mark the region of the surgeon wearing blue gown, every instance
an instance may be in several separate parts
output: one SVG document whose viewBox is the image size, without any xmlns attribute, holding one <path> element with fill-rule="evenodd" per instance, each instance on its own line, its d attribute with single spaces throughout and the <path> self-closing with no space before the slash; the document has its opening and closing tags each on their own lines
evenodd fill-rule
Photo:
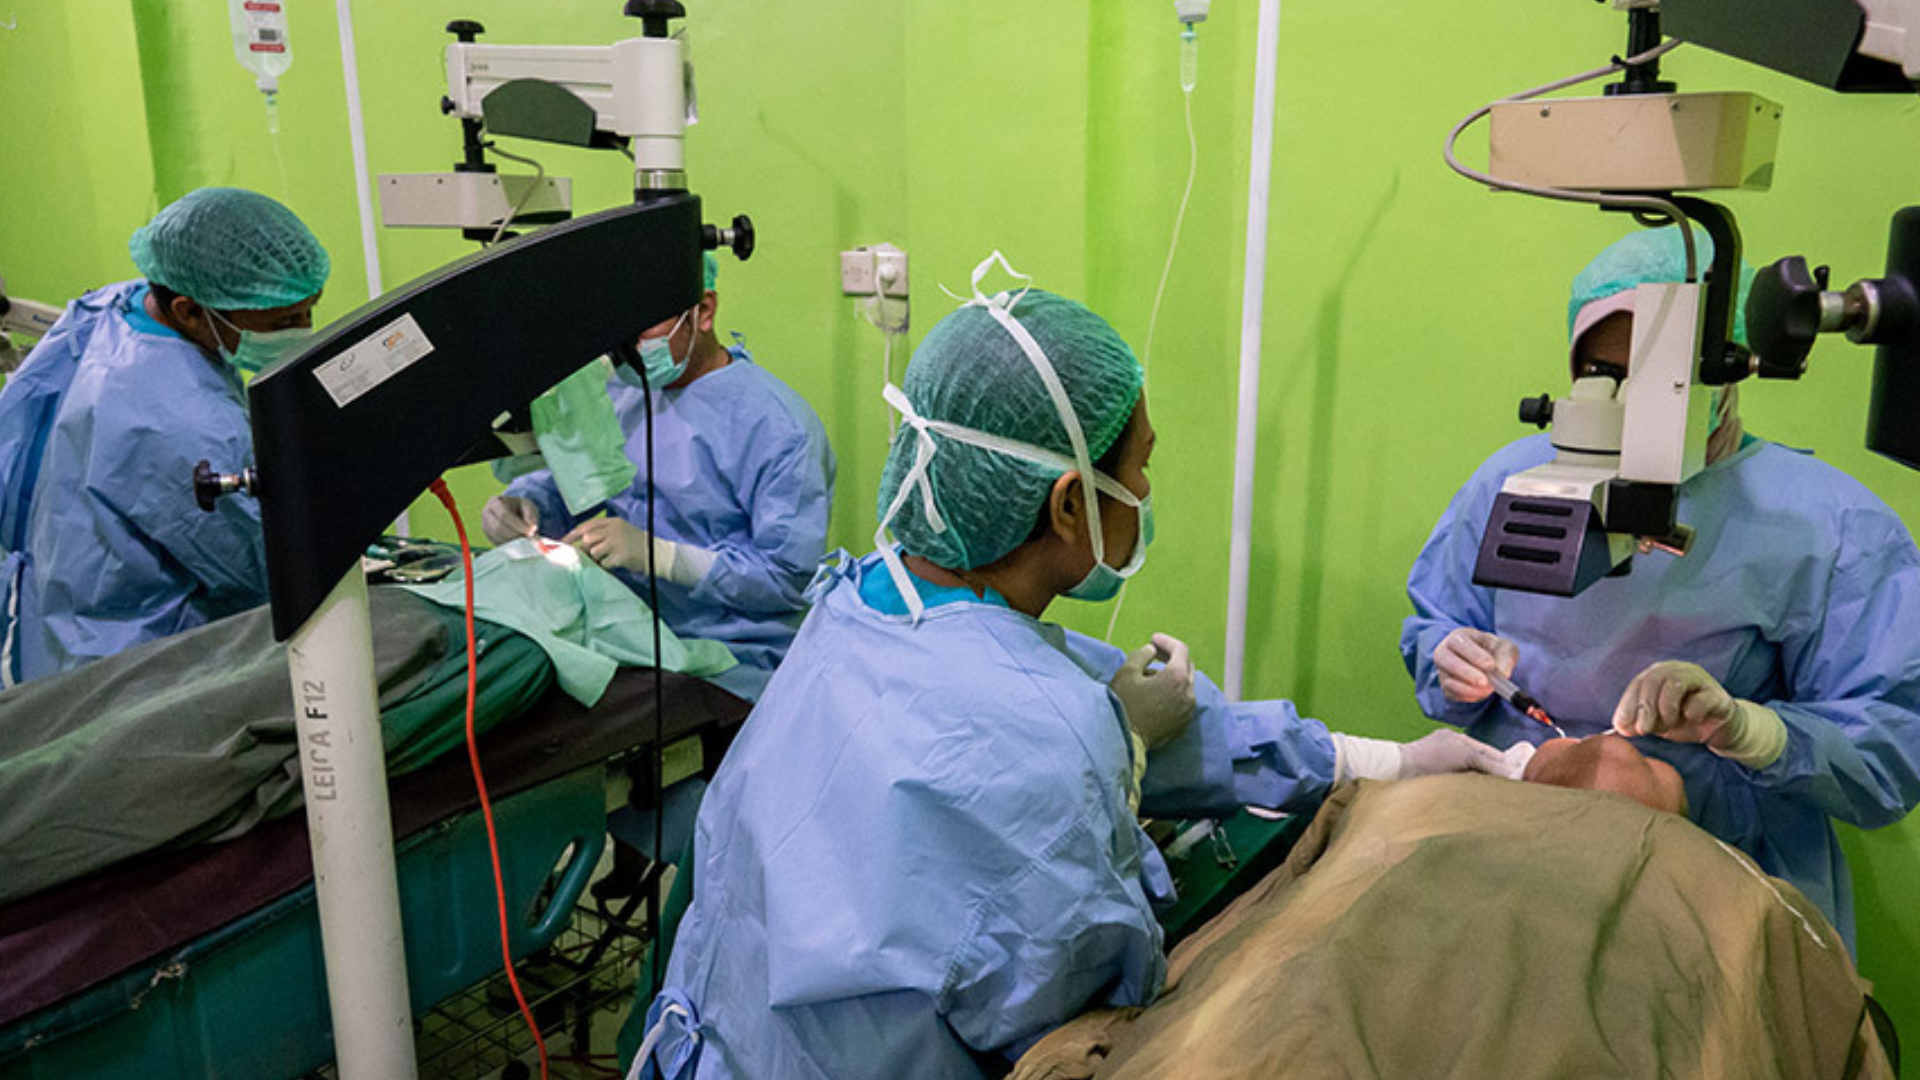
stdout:
<svg viewBox="0 0 1920 1080">
<path fill-rule="evenodd" d="M 677 635 L 724 642 L 740 664 L 713 680 L 740 697 L 756 700 L 792 641 L 805 608 L 803 592 L 824 557 L 836 464 L 822 425 L 808 403 L 754 359 L 742 345 L 722 346 L 715 333 L 717 261 L 705 257 L 705 292 L 696 306 L 645 331 L 638 346 L 653 391 L 654 518 L 653 553 L 658 579 L 660 616 Z M 494 543 L 538 533 L 574 544 L 647 597 L 647 440 L 650 419 L 639 373 L 622 363 L 608 385 L 638 476 L 630 489 L 580 516 L 569 514 L 550 470 L 519 477 L 488 504 L 482 522 Z"/>
<path fill-rule="evenodd" d="M 903 413 L 879 489 L 880 550 L 822 573 L 800 635 L 725 758 L 700 810 L 694 847 L 692 899 L 648 1019 L 640 1074 L 675 1077 L 973 1078 L 996 1073 L 1045 1032 L 1089 1008 L 1147 1003 L 1160 990 L 1166 966 L 1153 906 L 1169 897 L 1168 872 L 1134 812 L 1227 814 L 1245 803 L 1310 812 L 1337 778 L 1499 768 L 1494 751 L 1452 731 L 1409 745 L 1332 735 L 1282 701 L 1230 706 L 1211 682 L 1194 675 L 1183 644 L 1163 634 L 1130 656 L 1042 621 L 1056 597 L 1106 601 L 1141 563 L 1153 532 L 1148 462 L 1155 442 L 1135 357 L 1107 323 L 1079 304 L 1036 289 L 981 296 L 974 299 L 932 329 L 888 400 Z"/>
<path fill-rule="evenodd" d="M 1679 488 L 1678 520 L 1698 530 L 1691 552 L 1679 558 L 1657 553 L 1634 558 L 1630 575 L 1602 580 L 1573 598 L 1476 587 L 1470 580 L 1489 512 L 1505 478 L 1553 458 L 1547 435 L 1528 436 L 1495 453 L 1456 495 L 1412 568 L 1401 647 L 1424 712 L 1497 746 L 1545 738 L 1546 731 L 1491 697 L 1486 671 L 1510 675 L 1576 737 L 1614 728 L 1680 770 L 1693 820 L 1803 891 L 1853 941 L 1852 885 L 1830 818 L 1868 829 L 1897 822 L 1920 800 L 1920 558 L 1906 526 L 1884 503 L 1851 477 L 1809 455 L 1742 432 L 1735 387 L 1717 393 L 1706 467 Z M 1627 376 L 1635 285 L 1685 279 L 1678 231 L 1670 227 L 1634 233 L 1607 248 L 1575 278 L 1568 313 L 1574 375 Z M 1710 240 L 1696 230 L 1702 264 L 1710 257 Z"/>
<path fill-rule="evenodd" d="M 254 462 L 243 379 L 299 347 L 311 335 L 311 314 L 330 271 L 327 253 L 295 214 L 269 197 L 234 188 L 204 188 L 182 197 L 133 234 L 129 251 L 143 278 L 104 287 L 73 301 L 0 393 L 0 685 L 51 675 L 267 602 L 267 579 L 258 504 L 249 494 L 222 499 L 209 514 L 196 505 L 191 475 L 201 459 L 223 472 L 237 472 Z"/>
</svg>

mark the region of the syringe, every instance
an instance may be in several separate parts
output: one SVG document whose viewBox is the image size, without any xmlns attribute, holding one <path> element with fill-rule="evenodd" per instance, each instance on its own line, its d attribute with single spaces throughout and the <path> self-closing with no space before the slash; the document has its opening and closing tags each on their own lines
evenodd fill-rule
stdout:
<svg viewBox="0 0 1920 1080">
<path fill-rule="evenodd" d="M 1517 710 L 1529 717 L 1553 729 L 1557 736 L 1564 738 L 1569 737 L 1551 718 L 1537 700 L 1522 690 L 1511 680 L 1497 673 L 1489 672 L 1488 677 L 1496 692 Z"/>
</svg>

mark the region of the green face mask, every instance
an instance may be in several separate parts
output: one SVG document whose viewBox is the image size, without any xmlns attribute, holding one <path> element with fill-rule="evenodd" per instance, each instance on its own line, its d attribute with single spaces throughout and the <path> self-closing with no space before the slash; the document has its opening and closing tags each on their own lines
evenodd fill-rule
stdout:
<svg viewBox="0 0 1920 1080">
<path fill-rule="evenodd" d="M 569 512 L 578 516 L 631 486 L 638 470 L 626 454 L 624 434 L 607 391 L 608 372 L 601 361 L 590 363 L 533 401 L 529 415 L 542 456 L 551 471 Z"/>
<path fill-rule="evenodd" d="M 237 348 L 229 350 L 223 341 L 217 339 L 222 359 L 237 372 L 249 378 L 256 376 L 265 369 L 299 352 L 314 336 L 311 328 L 291 328 L 267 332 L 242 329 L 209 307 L 207 312 L 240 337 Z"/>
</svg>

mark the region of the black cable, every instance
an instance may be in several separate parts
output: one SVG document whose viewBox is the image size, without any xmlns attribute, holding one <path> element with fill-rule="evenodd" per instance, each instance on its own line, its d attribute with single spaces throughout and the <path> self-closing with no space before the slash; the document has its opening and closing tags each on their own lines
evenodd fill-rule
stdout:
<svg viewBox="0 0 1920 1080">
<path fill-rule="evenodd" d="M 661 667 L 662 649 L 661 621 L 655 555 L 654 413 L 652 391 L 645 364 L 641 362 L 643 400 L 647 426 L 646 449 L 646 516 L 649 605 L 652 613 L 653 681 L 655 717 L 653 766 L 650 785 L 654 811 L 654 859 L 657 865 L 665 865 L 664 837 L 664 681 Z M 647 896 L 649 921 L 654 939 L 650 957 L 652 987 L 657 994 L 662 987 L 661 956 L 664 945 L 660 890 L 662 876 L 656 875 Z"/>
<path fill-rule="evenodd" d="M 655 715 L 652 764 L 648 779 L 649 802 L 654 812 L 654 864 L 664 866 L 664 679 L 660 665 L 662 656 L 661 623 L 654 546 L 655 509 L 653 403 L 651 381 L 637 347 L 629 341 L 616 350 L 619 362 L 626 364 L 640 374 L 646 428 L 645 449 L 645 530 L 649 541 L 647 545 L 647 575 L 653 651 L 653 691 Z M 653 939 L 649 960 L 651 987 L 657 995 L 661 987 L 662 917 L 658 875 L 645 896 L 648 922 Z"/>
</svg>

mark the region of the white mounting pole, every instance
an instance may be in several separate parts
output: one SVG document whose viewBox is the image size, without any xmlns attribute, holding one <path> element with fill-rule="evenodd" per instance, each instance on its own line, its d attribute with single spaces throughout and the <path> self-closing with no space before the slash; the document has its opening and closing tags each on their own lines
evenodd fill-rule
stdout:
<svg viewBox="0 0 1920 1080">
<path fill-rule="evenodd" d="M 336 0 L 336 8 L 351 150 L 355 181 L 354 186 L 359 212 L 361 238 L 369 301 L 383 294 L 384 288 L 377 243 L 377 231 L 369 185 L 370 178 L 366 147 L 363 112 L 358 79 L 357 56 L 350 0 Z M 403 536 L 410 535 L 409 514 L 404 510 L 396 522 L 396 532 Z"/>
<path fill-rule="evenodd" d="M 367 584 L 357 563 L 289 642 L 288 653 L 328 991 L 339 1076 L 344 1080 L 413 1080 L 416 1067 L 383 744 L 373 662 Z"/>
<path fill-rule="evenodd" d="M 1269 193 L 1276 98 L 1280 0 L 1262 0 L 1259 7 L 1242 302 L 1241 340 L 1229 570 L 1228 617 L 1223 689 L 1229 700 L 1241 701 L 1243 689 L 1254 483 L 1259 415 L 1259 392 L 1266 272 L 1266 244 L 1269 221 Z"/>
</svg>

